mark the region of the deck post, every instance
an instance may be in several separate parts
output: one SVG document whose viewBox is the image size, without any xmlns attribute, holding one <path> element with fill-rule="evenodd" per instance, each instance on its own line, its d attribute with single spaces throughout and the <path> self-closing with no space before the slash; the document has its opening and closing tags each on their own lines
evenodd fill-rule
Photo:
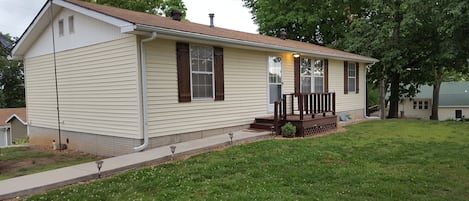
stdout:
<svg viewBox="0 0 469 201">
<path fill-rule="evenodd" d="M 295 95 L 291 94 L 291 114 L 294 115 L 294 96 Z"/>
<path fill-rule="evenodd" d="M 332 114 L 335 115 L 336 113 L 336 94 L 334 93 L 332 93 Z"/>
<path fill-rule="evenodd" d="M 284 93 L 282 102 L 283 108 L 282 106 L 283 114 L 282 119 L 285 120 L 286 120 L 287 114 L 287 102 L 286 104 L 287 100 L 286 96 Z"/>
<path fill-rule="evenodd" d="M 275 134 L 278 135 L 278 122 L 279 114 L 278 116 L 279 109 L 278 109 L 280 104 L 278 103 L 280 102 L 276 101 L 274 103 L 274 124 Z"/>
<path fill-rule="evenodd" d="M 303 120 L 304 113 L 303 115 L 304 110 L 303 108 L 304 104 L 303 106 L 304 102 L 303 104 L 304 100 L 303 97 L 305 97 L 301 94 L 299 94 L 298 97 L 298 104 L 299 110 L 300 120 Z"/>
</svg>

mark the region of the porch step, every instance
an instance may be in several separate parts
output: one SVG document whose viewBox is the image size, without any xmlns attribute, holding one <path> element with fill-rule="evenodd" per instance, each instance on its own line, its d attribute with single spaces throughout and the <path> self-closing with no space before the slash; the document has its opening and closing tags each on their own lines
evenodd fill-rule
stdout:
<svg viewBox="0 0 469 201">
<path fill-rule="evenodd" d="M 273 127 L 274 122 L 272 118 L 256 118 L 254 124 L 253 122 L 250 126 L 250 128 L 254 128 L 258 129 L 269 130 L 270 132 L 272 125 Z"/>
<path fill-rule="evenodd" d="M 273 127 L 273 124 L 263 123 L 254 123 L 250 125 L 250 128 L 260 129 L 265 130 L 269 130 L 270 132 L 272 125 Z"/>
</svg>

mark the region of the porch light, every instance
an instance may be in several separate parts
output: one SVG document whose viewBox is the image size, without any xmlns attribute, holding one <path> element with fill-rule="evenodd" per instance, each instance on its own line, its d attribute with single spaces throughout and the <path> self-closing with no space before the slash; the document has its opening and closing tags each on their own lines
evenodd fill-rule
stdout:
<svg viewBox="0 0 469 201">
<path fill-rule="evenodd" d="M 293 53 L 293 57 L 296 58 L 300 57 L 300 54 L 297 53 Z"/>
<path fill-rule="evenodd" d="M 170 145 L 170 150 L 172 154 L 171 156 L 171 160 L 174 160 L 174 152 L 175 154 L 176 147 L 177 146 L 173 145 L 171 147 Z"/>
<path fill-rule="evenodd" d="M 98 178 L 101 178 L 100 170 L 101 170 L 103 163 L 103 161 L 101 160 L 99 160 L 95 162 L 97 166 L 98 172 Z"/>
<path fill-rule="evenodd" d="M 232 140 L 234 135 L 231 131 L 230 133 L 228 133 L 230 140 L 230 144 L 233 144 L 233 141 Z"/>
</svg>

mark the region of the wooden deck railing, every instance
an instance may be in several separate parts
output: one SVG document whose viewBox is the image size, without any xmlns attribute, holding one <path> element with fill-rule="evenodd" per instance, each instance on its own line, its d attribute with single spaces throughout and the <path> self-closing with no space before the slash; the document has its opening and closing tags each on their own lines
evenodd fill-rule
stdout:
<svg viewBox="0 0 469 201">
<path fill-rule="evenodd" d="M 310 115 L 313 119 L 318 114 L 322 114 L 322 116 L 326 116 L 326 113 L 330 112 L 333 115 L 335 115 L 336 105 L 336 97 L 335 93 L 308 93 L 294 94 L 283 94 L 281 101 L 275 101 L 274 106 L 274 126 L 277 130 L 281 121 L 287 120 L 287 115 L 299 115 L 299 120 L 304 120 L 304 115 Z"/>
<path fill-rule="evenodd" d="M 304 93 L 300 94 L 284 94 L 281 100 L 275 102 L 274 118 L 276 116 L 280 119 L 286 119 L 287 115 L 300 115 L 300 120 L 304 120 L 304 115 L 311 115 L 312 118 L 314 118 L 316 114 L 321 114 L 324 116 L 329 112 L 335 115 L 336 103 L 336 98 L 335 93 Z"/>
</svg>

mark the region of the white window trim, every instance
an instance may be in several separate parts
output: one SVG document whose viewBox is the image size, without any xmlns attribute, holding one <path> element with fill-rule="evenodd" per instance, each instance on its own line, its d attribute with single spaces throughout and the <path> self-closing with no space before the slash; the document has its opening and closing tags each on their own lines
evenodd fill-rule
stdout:
<svg viewBox="0 0 469 201">
<path fill-rule="evenodd" d="M 65 28 L 64 21 L 63 19 L 59 19 L 58 24 L 58 31 L 59 35 L 58 33 L 59 37 L 60 37 L 64 36 Z"/>
<path fill-rule="evenodd" d="M 316 92 L 315 87 L 316 89 L 315 80 L 315 79 L 320 77 L 323 78 L 322 81 L 322 92 L 326 91 L 325 90 L 324 81 L 325 83 L 324 74 L 324 59 L 306 58 L 300 58 L 303 59 L 309 59 L 311 62 L 311 74 L 309 75 L 303 75 L 300 73 L 300 92 L 303 93 L 303 79 L 301 78 L 308 77 L 309 77 L 311 82 L 310 84 L 311 90 L 310 88 L 311 93 L 322 93 L 320 92 Z M 314 75 L 315 63 L 316 60 L 320 60 L 322 61 L 323 75 L 321 76 L 316 76 Z M 301 70 L 302 66 L 301 65 L 301 60 L 300 62 L 300 72 Z"/>
<path fill-rule="evenodd" d="M 191 74 L 190 79 L 191 99 L 197 101 L 210 100 L 214 100 L 215 98 L 215 86 L 214 59 L 214 48 L 210 46 L 198 45 L 194 45 L 190 44 L 189 51 L 189 57 Z M 212 52 L 212 64 L 211 66 L 212 70 L 211 72 L 199 71 L 193 71 L 192 64 L 192 56 L 191 51 L 193 46 L 197 47 L 201 47 L 210 48 Z M 194 73 L 199 74 L 211 74 L 212 76 L 212 97 L 206 97 L 202 98 L 198 97 L 194 97 L 193 82 L 192 83 Z"/>
<path fill-rule="evenodd" d="M 354 63 L 348 63 L 347 74 L 348 72 L 348 92 L 356 92 L 356 87 L 357 89 L 356 83 L 356 79 L 357 71 L 356 64 Z M 350 79 L 353 79 L 354 89 L 352 90 L 350 90 L 350 85 L 351 87 L 350 82 L 351 84 Z M 350 76 L 350 70 L 352 66 L 355 70 L 353 71 L 355 72 L 353 76 Z"/>
<path fill-rule="evenodd" d="M 73 15 L 69 16 L 68 17 L 68 24 L 69 34 L 71 34 L 75 33 L 75 22 L 74 22 L 75 20 Z"/>
</svg>

